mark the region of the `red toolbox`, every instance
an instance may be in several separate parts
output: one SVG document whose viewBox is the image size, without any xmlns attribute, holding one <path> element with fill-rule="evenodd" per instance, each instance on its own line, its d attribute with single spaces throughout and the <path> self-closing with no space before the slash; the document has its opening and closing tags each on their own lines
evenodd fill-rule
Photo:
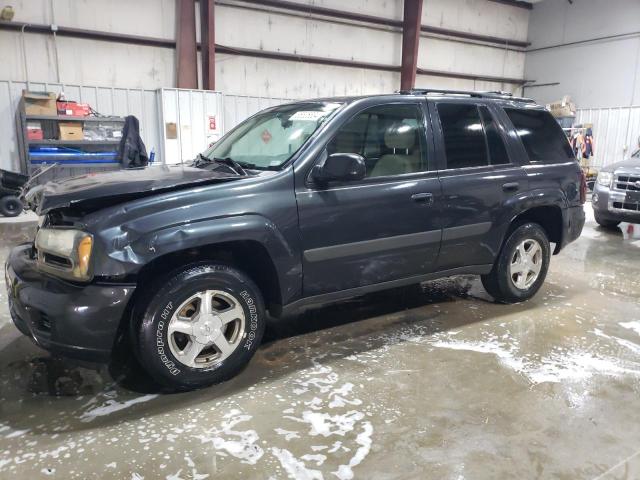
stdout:
<svg viewBox="0 0 640 480">
<path fill-rule="evenodd" d="M 57 101 L 57 109 L 58 115 L 77 116 L 86 116 L 90 115 L 90 105 L 88 104 L 72 102 L 62 101 Z"/>
<path fill-rule="evenodd" d="M 44 136 L 41 122 L 37 121 L 27 121 L 27 136 L 28 140 L 43 140 Z"/>
</svg>

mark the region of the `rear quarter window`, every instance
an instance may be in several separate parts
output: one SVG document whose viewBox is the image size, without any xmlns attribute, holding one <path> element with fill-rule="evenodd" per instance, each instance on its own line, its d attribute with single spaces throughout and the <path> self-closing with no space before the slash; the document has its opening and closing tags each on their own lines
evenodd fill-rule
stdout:
<svg viewBox="0 0 640 480">
<path fill-rule="evenodd" d="M 548 163 L 561 163 L 576 159 L 561 127 L 549 112 L 542 110 L 527 110 L 508 108 L 504 108 L 525 148 L 531 162 Z"/>
</svg>

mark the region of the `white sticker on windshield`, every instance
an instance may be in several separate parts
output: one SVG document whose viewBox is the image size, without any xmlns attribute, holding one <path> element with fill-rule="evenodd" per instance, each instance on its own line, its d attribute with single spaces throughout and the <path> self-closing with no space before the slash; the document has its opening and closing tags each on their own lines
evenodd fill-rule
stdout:
<svg viewBox="0 0 640 480">
<path fill-rule="evenodd" d="M 298 111 L 289 118 L 290 120 L 295 121 L 316 121 L 326 115 L 326 112 L 320 111 Z"/>
</svg>

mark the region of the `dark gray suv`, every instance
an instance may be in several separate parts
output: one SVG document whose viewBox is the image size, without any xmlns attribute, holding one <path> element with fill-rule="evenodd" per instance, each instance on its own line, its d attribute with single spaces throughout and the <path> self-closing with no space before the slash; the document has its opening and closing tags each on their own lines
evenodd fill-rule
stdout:
<svg viewBox="0 0 640 480">
<path fill-rule="evenodd" d="M 79 177 L 48 185 L 27 195 L 42 219 L 34 242 L 14 248 L 6 265 L 11 314 L 18 329 L 49 351 L 84 359 L 108 361 L 116 343 L 125 340 L 150 375 L 169 388 L 188 389 L 219 382 L 237 373 L 249 360 L 261 341 L 268 312 L 273 318 L 375 291 L 458 274 L 479 274 L 486 289 L 499 303 L 521 302 L 533 296 L 544 282 L 551 256 L 580 235 L 584 222 L 585 180 L 560 127 L 546 110 L 529 100 L 498 93 L 414 90 L 398 94 L 303 101 L 266 109 L 237 126 L 188 166 L 159 167 Z"/>
</svg>

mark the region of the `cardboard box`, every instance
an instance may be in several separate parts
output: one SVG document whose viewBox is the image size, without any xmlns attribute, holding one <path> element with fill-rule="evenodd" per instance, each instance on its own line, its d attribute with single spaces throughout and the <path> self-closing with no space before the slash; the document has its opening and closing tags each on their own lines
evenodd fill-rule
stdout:
<svg viewBox="0 0 640 480">
<path fill-rule="evenodd" d="M 55 116 L 57 115 L 56 94 L 47 92 L 31 92 L 24 90 L 22 96 L 23 98 L 25 111 L 26 115 L 50 115 Z"/>
<path fill-rule="evenodd" d="M 90 108 L 89 104 L 80 103 L 74 102 L 69 102 L 57 101 L 57 111 L 58 115 L 77 116 L 88 116 L 90 113 Z"/>
<path fill-rule="evenodd" d="M 576 107 L 568 95 L 562 98 L 561 100 L 547 104 L 547 108 L 555 118 L 562 117 L 571 117 L 575 116 L 576 111 Z"/>
<path fill-rule="evenodd" d="M 83 132 L 83 128 L 80 122 L 58 122 L 59 130 L 59 140 L 76 140 L 80 141 L 84 139 Z"/>
</svg>

